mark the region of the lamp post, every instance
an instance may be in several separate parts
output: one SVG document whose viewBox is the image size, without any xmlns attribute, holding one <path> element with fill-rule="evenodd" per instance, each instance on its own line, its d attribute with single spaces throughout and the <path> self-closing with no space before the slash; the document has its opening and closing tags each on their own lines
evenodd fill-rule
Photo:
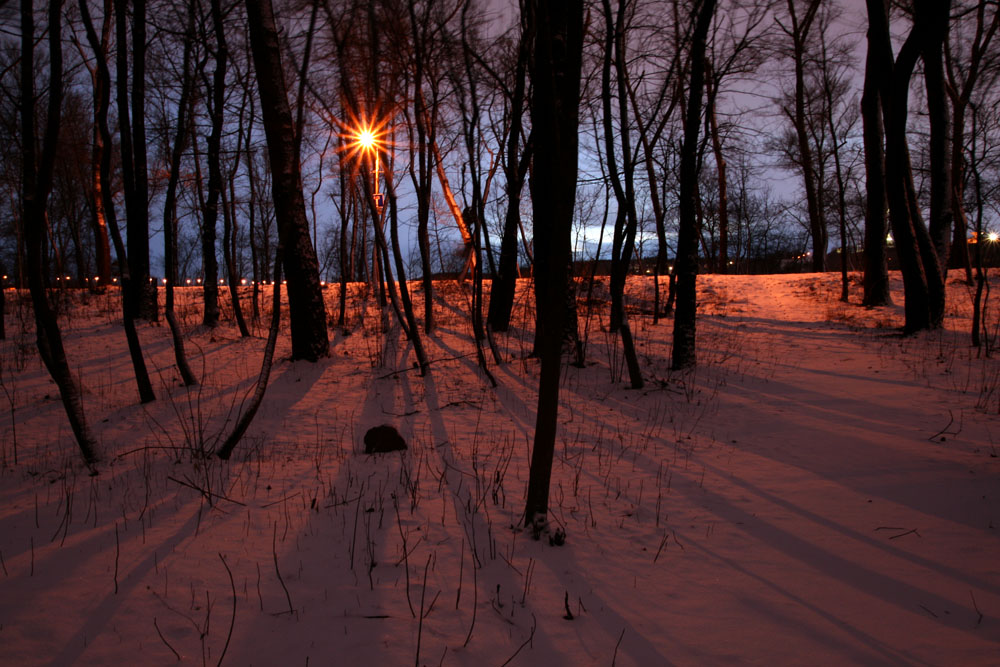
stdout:
<svg viewBox="0 0 1000 667">
<path fill-rule="evenodd" d="M 353 153 L 374 154 L 374 167 L 373 176 L 374 180 L 373 199 L 377 210 L 380 215 L 384 206 L 384 194 L 380 190 L 380 156 L 383 140 L 380 135 L 384 134 L 384 130 L 379 126 L 371 122 L 363 122 L 351 133 Z"/>
</svg>

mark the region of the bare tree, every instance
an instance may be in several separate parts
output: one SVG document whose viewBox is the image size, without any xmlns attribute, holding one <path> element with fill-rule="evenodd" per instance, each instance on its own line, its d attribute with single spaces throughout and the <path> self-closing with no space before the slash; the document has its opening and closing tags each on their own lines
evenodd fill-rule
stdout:
<svg viewBox="0 0 1000 667">
<path fill-rule="evenodd" d="M 875 30 L 870 28 L 867 37 L 867 50 L 863 91 L 861 103 L 866 174 L 865 252 L 864 293 L 863 302 L 864 306 L 879 306 L 891 304 L 887 263 L 887 246 L 888 221 L 886 216 L 885 161 L 883 142 L 884 135 L 880 97 L 881 73 L 880 48 L 882 44 Z"/>
<path fill-rule="evenodd" d="M 771 8 L 772 0 L 757 0 L 749 3 L 737 2 L 726 11 L 716 14 L 709 43 L 705 75 L 705 108 L 707 132 L 710 137 L 718 184 L 719 239 L 717 269 L 721 273 L 727 273 L 729 264 L 729 208 L 728 187 L 726 171 L 727 163 L 724 150 L 725 128 L 720 125 L 718 107 L 728 79 L 754 72 L 767 57 L 768 49 L 760 44 L 768 34 L 765 23 Z"/>
<path fill-rule="evenodd" d="M 704 88 L 704 62 L 707 35 L 716 5 L 715 0 L 703 0 L 692 11 L 692 19 L 696 22 L 692 34 L 690 84 L 688 91 L 684 122 L 684 137 L 681 149 L 678 246 L 676 263 L 677 285 L 677 299 L 673 333 L 672 365 L 674 369 L 690 368 L 696 364 L 696 283 L 698 267 L 697 254 L 698 229 L 696 192 L 698 175 L 697 158 L 702 99 Z"/>
<path fill-rule="evenodd" d="M 944 53 L 947 79 L 946 88 L 952 108 L 951 157 L 952 212 L 954 217 L 954 228 L 950 254 L 949 267 L 964 269 L 967 281 L 972 283 L 972 269 L 967 241 L 968 223 L 964 204 L 966 116 L 974 91 L 980 88 L 992 86 L 1000 75 L 995 48 L 990 48 L 1000 26 L 1000 12 L 994 3 L 977 2 L 956 7 L 959 15 L 945 43 Z M 972 15 L 974 22 L 970 36 L 960 30 L 968 23 L 962 20 Z"/>
<path fill-rule="evenodd" d="M 45 246 L 46 206 L 52 187 L 52 176 L 60 125 L 63 90 L 63 71 L 61 15 L 62 5 L 61 0 L 52 0 L 48 7 L 49 74 L 48 108 L 40 154 L 36 156 L 35 142 L 36 138 L 34 68 L 34 44 L 35 36 L 33 0 L 20 0 L 21 28 L 21 128 L 22 150 L 22 207 L 27 256 L 28 280 L 36 320 L 36 337 L 40 355 L 57 386 L 72 429 L 85 461 L 89 466 L 97 461 L 96 441 L 86 421 L 81 389 L 70 369 L 65 353 L 59 326 L 46 294 L 42 258 Z"/>
<path fill-rule="evenodd" d="M 537 338 L 541 364 L 537 415 L 524 518 L 525 524 L 539 530 L 546 526 L 551 473 L 557 425 L 562 339 L 566 314 L 567 270 L 570 258 L 570 242 L 577 176 L 580 81 L 583 34 L 583 3 L 578 0 L 533 1 L 525 5 L 535 30 L 532 76 L 534 91 L 531 102 L 531 120 L 536 139 L 532 177 L 530 183 L 533 209 L 535 256 L 535 285 L 537 308 L 548 314 L 537 321 L 542 330 Z"/>
<path fill-rule="evenodd" d="M 637 165 L 632 149 L 629 125 L 626 60 L 626 24 L 631 4 L 625 0 L 619 0 L 617 11 L 613 12 L 610 0 L 603 0 L 602 5 L 605 21 L 605 37 L 601 81 L 605 146 L 608 174 L 617 203 L 617 210 L 612 241 L 611 298 L 610 331 L 619 334 L 632 388 L 639 389 L 644 385 L 632 335 L 624 305 L 624 289 L 633 251 L 638 222 L 635 204 L 634 172 Z M 619 149 L 622 168 L 620 173 L 615 149 L 612 101 L 613 97 L 617 98 L 620 142 Z M 611 94 L 611 69 L 615 69 L 616 95 Z"/>
<path fill-rule="evenodd" d="M 105 215 L 118 260 L 122 303 L 123 323 L 140 399 L 143 404 L 156 399 L 145 363 L 135 323 L 136 293 L 126 251 L 117 222 L 117 215 L 111 187 L 102 187 L 101 193 Z M 99 77 L 102 81 L 100 88 L 101 94 L 96 113 L 98 129 L 103 139 L 100 166 L 102 184 L 111 184 L 111 150 L 113 143 L 108 120 L 111 84 L 110 71 L 85 0 L 80 0 L 81 17 L 94 55 Z"/>
<path fill-rule="evenodd" d="M 521 197 L 532 153 L 532 144 L 530 133 L 527 138 L 523 136 L 523 123 L 527 97 L 527 77 L 532 38 L 527 21 L 529 14 L 524 8 L 526 0 L 518 0 L 521 8 L 512 86 L 504 85 L 508 114 L 507 143 L 503 154 L 507 201 L 497 271 L 491 285 L 489 310 L 487 316 L 488 326 L 494 331 L 508 331 L 516 290 L 516 281 L 518 274 L 518 234 L 521 227 L 520 213 Z"/>
<path fill-rule="evenodd" d="M 94 236 L 95 250 L 95 289 L 107 287 L 112 283 L 111 270 L 110 244 L 102 190 L 112 185 L 102 182 L 101 158 L 105 149 L 97 115 L 105 92 L 103 86 L 109 85 L 100 74 L 98 64 L 89 62 L 82 45 L 74 34 L 73 39 L 90 74 L 92 90 L 93 111 L 92 144 L 90 162 L 91 187 L 87 195 L 91 211 L 91 223 Z M 109 49 L 112 21 L 111 0 L 104 0 L 104 8 L 101 35 L 99 46 L 101 53 L 99 58 L 106 63 Z"/>
<path fill-rule="evenodd" d="M 801 170 L 806 197 L 809 227 L 812 237 L 813 254 L 812 259 L 812 270 L 819 272 L 825 271 L 825 259 L 827 248 L 827 229 L 821 213 L 813 153 L 807 120 L 806 85 L 807 50 L 813 26 L 823 0 L 807 0 L 804 7 L 797 6 L 797 0 L 787 0 L 787 15 L 785 21 L 778 19 L 778 25 L 791 42 L 790 54 L 793 60 L 794 76 L 793 106 L 785 111 L 795 128 L 799 166 Z"/>
<path fill-rule="evenodd" d="M 188 139 L 192 91 L 194 84 L 193 59 L 194 43 L 194 0 L 187 0 L 187 28 L 184 38 L 180 94 L 177 103 L 176 129 L 169 160 L 169 174 L 164 203 L 164 269 L 166 281 L 165 290 L 165 317 L 171 332 L 176 362 L 185 386 L 196 385 L 197 380 L 188 363 L 183 338 L 174 308 L 174 289 L 178 279 L 177 260 L 177 207 L 176 203 L 183 150 Z"/>
<path fill-rule="evenodd" d="M 127 291 L 125 306 L 134 317 L 152 320 L 157 318 L 156 284 L 150 277 L 149 246 L 149 220 L 148 207 L 149 195 L 145 119 L 146 61 L 147 40 L 146 27 L 146 0 L 132 0 L 132 20 L 129 26 L 127 10 L 129 0 L 114 0 L 116 43 L 116 94 L 127 231 L 127 246 L 130 281 L 123 289 Z M 129 42 L 129 27 L 131 27 L 131 42 Z M 128 65 L 131 54 L 131 69 Z"/>
<path fill-rule="evenodd" d="M 870 71 L 877 77 L 885 132 L 885 182 L 893 234 L 904 282 L 905 298 L 905 332 L 911 332 L 941 326 L 944 308 L 944 276 L 932 236 L 923 219 L 917 200 L 906 134 L 910 80 L 918 59 L 924 57 L 925 69 L 941 68 L 941 51 L 948 24 L 948 3 L 914 3 L 914 25 L 893 60 L 887 0 L 868 0 L 869 30 L 873 37 L 869 43 L 877 59 Z M 947 163 L 939 149 L 946 144 L 940 134 L 943 130 L 940 110 L 930 112 L 932 154 L 937 154 L 932 160 L 932 213 L 934 236 L 940 238 L 945 219 L 951 216 L 942 193 L 950 193 L 950 187 L 943 185 L 945 179 L 950 179 L 950 168 L 945 175 L 941 167 Z M 943 88 L 927 94 L 944 96 Z"/>
<path fill-rule="evenodd" d="M 305 210 L 299 156 L 296 150 L 295 130 L 281 61 L 280 48 L 271 0 L 246 0 L 251 50 L 255 69 L 272 175 L 272 193 L 280 241 L 284 251 L 283 263 L 287 279 L 293 359 L 315 361 L 328 354 L 329 346 L 326 324 L 326 313 L 319 281 L 317 258 L 310 238 Z"/>
</svg>

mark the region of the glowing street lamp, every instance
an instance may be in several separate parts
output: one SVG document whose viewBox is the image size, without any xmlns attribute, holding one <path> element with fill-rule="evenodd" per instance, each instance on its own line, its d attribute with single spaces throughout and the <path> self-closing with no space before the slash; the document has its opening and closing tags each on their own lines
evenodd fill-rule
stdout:
<svg viewBox="0 0 1000 667">
<path fill-rule="evenodd" d="M 361 156 L 374 156 L 374 186 L 373 199 L 377 210 L 380 214 L 384 206 L 384 193 L 380 192 L 380 155 L 385 145 L 386 123 L 363 120 L 359 120 L 356 127 L 349 130 L 344 136 L 349 142 L 346 147 L 350 152 L 350 157 Z"/>
<path fill-rule="evenodd" d="M 987 242 L 997 242 L 1000 238 L 1000 233 L 993 231 L 987 233 L 986 238 Z"/>
</svg>

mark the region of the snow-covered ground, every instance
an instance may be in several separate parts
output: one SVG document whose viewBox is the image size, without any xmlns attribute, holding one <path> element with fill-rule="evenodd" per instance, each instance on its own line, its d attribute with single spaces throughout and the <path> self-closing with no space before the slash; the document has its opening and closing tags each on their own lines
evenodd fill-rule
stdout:
<svg viewBox="0 0 1000 667">
<path fill-rule="evenodd" d="M 838 303 L 838 275 L 700 277 L 699 366 L 689 373 L 669 371 L 671 322 L 650 323 L 650 282 L 635 279 L 629 303 L 647 387 L 632 391 L 623 380 L 620 347 L 605 331 L 606 305 L 589 318 L 588 366 L 565 369 L 549 519 L 569 536 L 559 547 L 515 529 L 522 513 L 534 419 L 537 361 L 530 359 L 530 327 L 496 337 L 507 364 L 492 368 L 500 386 L 492 390 L 476 366 L 465 287 L 441 283 L 438 332 L 424 339 L 433 370 L 421 379 L 408 346 L 353 286 L 350 311 L 352 335 L 333 334 L 331 357 L 318 363 L 290 363 L 285 332 L 263 406 L 231 462 L 193 455 L 218 443 L 252 393 L 263 349 L 263 333 L 242 341 L 234 327 L 200 329 L 197 291 L 181 290 L 177 298 L 198 387 L 181 387 L 165 326 L 142 325 L 140 331 L 159 399 L 139 406 L 115 295 L 74 295 L 62 321 L 71 366 L 82 376 L 89 422 L 101 440 L 99 476 L 82 467 L 56 392 L 34 350 L 30 306 L 8 302 L 7 337 L 0 349 L 0 664 L 225 664 L 238 665 L 398 665 L 925 664 L 1000 664 L 1000 361 L 982 358 L 968 343 L 970 296 L 963 284 L 950 284 L 947 330 L 901 338 L 902 306 L 869 310 Z M 405 453 L 366 456 L 361 442 L 367 427 L 394 424 L 411 445 Z M 522 285 L 516 317 L 531 320 L 526 285 Z M 994 335 L 1000 310 L 994 296 L 989 311 Z M 903 304 L 898 274 L 893 298 Z"/>
</svg>

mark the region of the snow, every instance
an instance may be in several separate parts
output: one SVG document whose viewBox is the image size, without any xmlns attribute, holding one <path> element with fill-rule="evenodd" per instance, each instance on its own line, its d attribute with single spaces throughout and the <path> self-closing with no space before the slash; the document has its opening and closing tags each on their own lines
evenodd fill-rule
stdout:
<svg viewBox="0 0 1000 667">
<path fill-rule="evenodd" d="M 30 304 L 8 292 L 8 340 L 0 342 L 0 662 L 15 665 L 218 663 L 237 665 L 369 664 L 486 665 L 830 664 L 1000 664 L 1000 462 L 997 458 L 1000 362 L 982 357 L 968 342 L 970 294 L 963 284 L 951 282 L 945 330 L 901 338 L 902 306 L 861 309 L 859 276 L 852 276 L 852 304 L 840 304 L 835 274 L 699 277 L 698 368 L 684 373 L 669 371 L 671 322 L 650 323 L 651 282 L 637 278 L 630 286 L 631 319 L 647 384 L 641 392 L 625 388 L 619 345 L 605 330 L 607 305 L 590 314 L 587 367 L 565 369 L 549 519 L 569 536 L 562 547 L 519 530 L 534 422 L 538 363 L 530 357 L 530 326 L 496 337 L 507 364 L 492 369 L 500 385 L 492 390 L 476 366 L 465 287 L 440 283 L 439 331 L 425 338 L 432 373 L 422 379 L 395 325 L 387 331 L 363 285 L 351 286 L 351 335 L 333 334 L 331 356 L 317 364 L 288 362 L 288 333 L 282 333 L 264 405 L 230 463 L 194 455 L 198 447 L 210 450 L 234 423 L 257 378 L 265 331 L 243 341 L 234 326 L 201 329 L 198 291 L 178 290 L 178 309 L 199 387 L 181 387 L 165 326 L 139 326 L 159 399 L 139 406 L 115 295 L 69 294 L 61 321 L 71 365 L 83 379 L 89 422 L 101 441 L 100 475 L 90 476 L 81 463 L 55 390 L 34 349 Z M 366 456 L 361 442 L 367 427 L 394 424 L 411 446 L 408 452 Z M 518 323 L 532 317 L 526 282 L 515 307 Z M 901 281 L 893 275 L 893 298 L 902 305 Z M 335 313 L 336 288 L 327 290 L 328 312 Z"/>
</svg>

